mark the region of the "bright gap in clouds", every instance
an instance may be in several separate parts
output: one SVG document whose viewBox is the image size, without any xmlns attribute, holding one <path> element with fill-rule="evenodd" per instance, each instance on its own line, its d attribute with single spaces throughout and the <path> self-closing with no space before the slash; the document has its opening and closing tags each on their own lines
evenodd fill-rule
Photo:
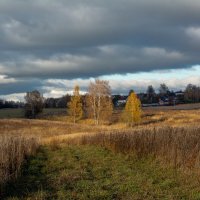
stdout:
<svg viewBox="0 0 200 200">
<path fill-rule="evenodd" d="M 119 75 L 119 74 L 107 76 L 99 76 L 100 79 L 108 80 L 112 89 L 112 94 L 127 94 L 131 88 L 138 92 L 145 92 L 148 85 L 152 85 L 158 92 L 159 85 L 162 83 L 166 83 L 170 90 L 184 90 L 187 84 L 192 83 L 190 84 L 200 85 L 200 64 L 187 69 L 163 70 L 151 72 L 133 74 Z M 82 93 L 87 92 L 87 89 L 90 82 L 95 80 L 93 77 L 88 79 L 75 79 L 71 80 L 59 79 L 48 79 L 43 82 L 43 86 L 40 88 L 34 88 L 40 90 L 43 94 L 45 98 L 53 97 L 57 98 L 62 96 L 66 94 L 72 94 L 75 85 L 79 85 Z M 23 101 L 25 93 L 17 93 L 13 94 L 5 95 L 0 95 L 0 99 L 4 99 L 18 101 L 16 100 Z"/>
<path fill-rule="evenodd" d="M 109 80 L 111 86 L 115 92 L 119 91 L 120 92 L 121 91 L 122 93 L 126 91 L 127 93 L 130 89 L 134 89 L 137 92 L 145 92 L 148 86 L 149 85 L 153 85 L 153 86 L 157 91 L 158 89 L 160 84 L 163 83 L 167 84 L 170 90 L 184 90 L 187 85 L 187 84 L 192 83 L 190 84 L 200 85 L 200 65 L 196 65 L 192 67 L 187 69 L 185 69 L 163 70 L 151 72 L 141 73 L 122 75 L 118 75 L 104 76 L 100 77 L 103 79 Z"/>
</svg>

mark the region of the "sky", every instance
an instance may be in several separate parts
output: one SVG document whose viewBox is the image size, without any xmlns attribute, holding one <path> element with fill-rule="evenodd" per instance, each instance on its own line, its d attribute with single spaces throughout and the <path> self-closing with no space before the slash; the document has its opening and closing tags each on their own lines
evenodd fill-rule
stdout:
<svg viewBox="0 0 200 200">
<path fill-rule="evenodd" d="M 171 90 L 177 90 L 184 89 L 189 82 L 200 86 L 200 0 L 170 0 L 166 1 L 156 0 L 58 0 L 0 0 L 0 98 L 11 100 L 23 100 L 25 92 L 37 89 L 46 97 L 59 97 L 73 90 L 74 85 L 79 85 L 82 91 L 87 91 L 88 84 L 96 78 L 109 80 L 113 94 L 126 94 L 131 88 L 140 93 L 145 91 L 148 85 L 153 85 L 156 90 L 161 83 L 166 83 Z"/>
</svg>

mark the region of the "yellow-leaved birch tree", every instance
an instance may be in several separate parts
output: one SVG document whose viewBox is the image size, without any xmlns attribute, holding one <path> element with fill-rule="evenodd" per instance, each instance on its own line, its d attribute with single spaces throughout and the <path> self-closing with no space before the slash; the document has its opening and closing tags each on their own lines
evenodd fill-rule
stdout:
<svg viewBox="0 0 200 200">
<path fill-rule="evenodd" d="M 128 98 L 126 103 L 125 108 L 122 115 L 123 120 L 130 126 L 134 126 L 132 125 L 139 123 L 141 120 L 141 116 L 142 112 L 141 107 L 141 103 L 139 99 L 135 93 L 133 92 L 131 92 Z"/>
<path fill-rule="evenodd" d="M 77 121 L 78 120 L 82 118 L 83 114 L 83 108 L 80 94 L 79 93 L 79 86 L 75 86 L 74 90 L 73 95 L 71 98 L 71 100 L 68 104 L 68 111 L 69 115 L 73 118 L 73 122 L 76 123 Z"/>
</svg>

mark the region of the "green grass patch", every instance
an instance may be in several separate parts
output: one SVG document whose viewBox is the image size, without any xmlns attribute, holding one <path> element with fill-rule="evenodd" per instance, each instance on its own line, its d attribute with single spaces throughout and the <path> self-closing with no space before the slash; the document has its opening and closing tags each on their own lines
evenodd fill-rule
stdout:
<svg viewBox="0 0 200 200">
<path fill-rule="evenodd" d="M 165 169 L 160 166 L 160 164 L 150 159 L 137 160 L 134 156 L 125 156 L 121 154 L 115 154 L 108 150 L 103 148 L 91 146 L 66 146 L 55 149 L 50 147 L 42 147 L 39 151 L 36 156 L 29 159 L 24 167 L 22 175 L 17 181 L 7 186 L 5 194 L 5 199 L 13 200 L 22 199 L 50 199 L 48 200 L 58 199 L 62 200 L 69 199 L 77 199 L 84 200 L 89 199 L 93 200 L 118 199 L 170 199 L 199 199 L 200 195 L 199 187 L 190 180 L 182 176 L 175 173 L 173 169 Z"/>
<path fill-rule="evenodd" d="M 20 118 L 24 118 L 24 109 L 22 108 L 7 108 L 3 109 L 0 109 L 0 119 L 5 119 Z M 41 118 L 49 116 L 57 116 L 61 115 L 61 116 L 65 114 L 66 116 L 66 108 L 45 108 L 44 110 L 43 108 L 43 112 L 37 117 L 41 117 Z"/>
<path fill-rule="evenodd" d="M 3 109 L 0 109 L 0 119 L 4 119 L 19 118 L 24 118 L 24 110 L 21 108 L 7 108 Z"/>
</svg>

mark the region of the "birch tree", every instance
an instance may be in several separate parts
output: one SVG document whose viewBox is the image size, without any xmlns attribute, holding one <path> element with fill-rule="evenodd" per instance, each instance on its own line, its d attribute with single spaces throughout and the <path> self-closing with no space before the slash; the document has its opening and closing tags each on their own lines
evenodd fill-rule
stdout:
<svg viewBox="0 0 200 200">
<path fill-rule="evenodd" d="M 95 82 L 90 82 L 90 84 L 88 90 L 88 94 L 86 98 L 86 102 L 87 108 L 86 107 L 87 113 L 88 115 L 94 119 L 96 125 L 100 124 L 100 120 L 107 120 L 111 117 L 113 109 L 112 101 L 111 96 L 111 89 L 108 81 L 96 79 Z"/>
<path fill-rule="evenodd" d="M 128 125 L 133 126 L 135 124 L 140 122 L 141 120 L 141 113 L 142 115 L 141 108 L 141 103 L 137 96 L 133 91 L 129 96 L 126 103 L 125 108 L 122 115 L 123 119 Z"/>
</svg>

